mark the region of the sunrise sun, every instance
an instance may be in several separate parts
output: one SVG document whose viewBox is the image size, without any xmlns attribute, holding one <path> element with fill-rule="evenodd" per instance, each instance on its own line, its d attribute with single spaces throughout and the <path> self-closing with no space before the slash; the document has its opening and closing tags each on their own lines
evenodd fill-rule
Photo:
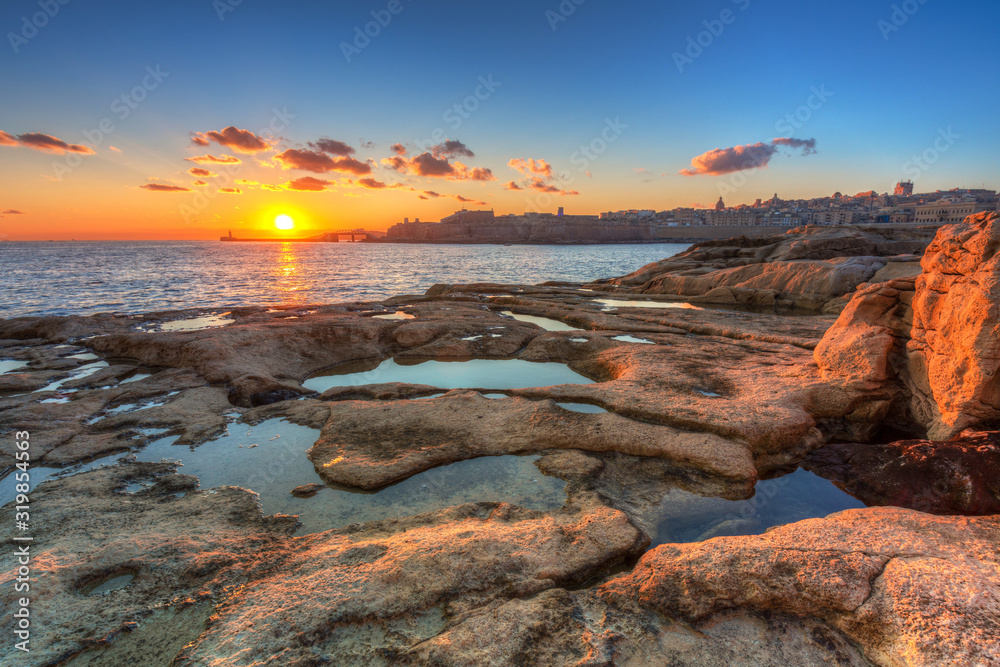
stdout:
<svg viewBox="0 0 1000 667">
<path fill-rule="evenodd" d="M 290 230 L 294 228 L 294 220 L 288 215 L 283 214 L 275 217 L 275 227 L 280 230 Z"/>
</svg>

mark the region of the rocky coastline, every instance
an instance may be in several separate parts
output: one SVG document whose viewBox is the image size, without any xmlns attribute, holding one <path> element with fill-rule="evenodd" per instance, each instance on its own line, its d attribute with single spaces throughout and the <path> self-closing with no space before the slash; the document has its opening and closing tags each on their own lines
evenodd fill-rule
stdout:
<svg viewBox="0 0 1000 667">
<path fill-rule="evenodd" d="M 16 464 L 15 433 L 30 432 L 32 466 L 53 470 L 32 492 L 32 651 L 16 664 L 35 665 L 786 665 L 1000 665 L 1000 378 L 1000 215 L 989 212 L 940 229 L 794 229 L 784 235 L 711 241 L 622 277 L 581 285 L 436 285 L 425 293 L 370 303 L 236 309 L 224 315 L 192 311 L 82 317 L 29 317 L 0 321 L 0 438 L 0 467 L 11 472 Z M 315 503 L 328 488 L 376 493 L 421 474 L 486 457 L 533 456 L 538 476 L 557 480 L 565 496 L 555 509 L 484 498 L 302 534 L 295 515 L 266 513 L 254 486 L 204 487 L 177 462 L 140 460 L 143 447 L 168 436 L 178 452 L 209 451 L 227 434 L 276 421 L 314 430 L 315 438 L 294 458 L 315 468 L 312 482 L 283 490 L 300 503 Z M 801 468 L 835 484 L 866 506 L 763 528 L 718 507 L 733 501 L 769 501 L 759 490 Z M 387 379 L 384 362 L 405 365 L 496 359 L 561 366 L 587 381 L 497 388 L 492 376 L 455 388 Z M 659 526 L 701 513 L 714 517 L 687 543 L 658 540 Z M 17 565 L 6 558 L 0 573 L 1 604 L 12 610 Z M 316 390 L 313 378 L 349 369 L 360 380 Z M 11 544 L 15 510 L 12 502 L 0 509 L 3 539 Z M 197 329 L 198 319 L 211 315 L 225 325 Z M 2 632 L 13 637 L 14 619 L 5 613 Z M 249 450 L 230 449 L 232 466 Z"/>
</svg>

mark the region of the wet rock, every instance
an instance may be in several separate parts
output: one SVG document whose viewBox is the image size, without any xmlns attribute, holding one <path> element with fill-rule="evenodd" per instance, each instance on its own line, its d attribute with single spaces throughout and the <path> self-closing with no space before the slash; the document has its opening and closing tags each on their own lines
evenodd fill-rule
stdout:
<svg viewBox="0 0 1000 667">
<path fill-rule="evenodd" d="M 967 432 L 948 441 L 911 440 L 880 444 L 836 443 L 812 453 L 803 463 L 803 467 L 837 483 L 868 505 L 891 505 L 937 514 L 985 515 L 1000 514 L 1000 432 Z"/>
<path fill-rule="evenodd" d="M 563 411 L 552 403 L 521 399 L 493 400 L 471 391 L 455 390 L 439 398 L 418 401 L 342 402 L 330 404 L 330 416 L 317 443 L 307 452 L 319 475 L 329 482 L 367 489 L 378 488 L 439 464 L 486 455 L 530 453 L 550 449 L 574 449 L 599 452 L 612 451 L 666 460 L 703 469 L 720 476 L 753 481 L 757 474 L 747 447 L 709 434 L 683 432 L 670 427 L 650 425 L 611 414 L 582 414 Z"/>
<path fill-rule="evenodd" d="M 315 496 L 324 486 L 318 483 L 311 483 L 309 484 L 301 485 L 291 490 L 291 495 L 300 498 L 309 498 Z"/>
<path fill-rule="evenodd" d="M 128 624 L 176 600 L 199 597 L 239 581 L 239 569 L 232 569 L 252 551 L 266 550 L 295 526 L 290 517 L 263 518 L 252 494 L 242 489 L 224 488 L 211 493 L 196 491 L 197 479 L 174 473 L 175 465 L 132 462 L 44 483 L 31 492 L 32 507 L 45 508 L 30 515 L 35 536 L 42 537 L 32 544 L 32 613 L 48 620 L 32 626 L 32 663 L 50 665 L 133 627 Z M 130 586 L 101 596 L 82 596 L 81 591 L 88 585 L 123 571 L 135 572 Z M 0 600 L 7 609 L 14 608 L 16 568 L 0 572 Z M 9 542 L 14 524 L 14 505 L 6 505 L 0 512 L 4 540 Z M 130 482 L 151 482 L 151 487 L 141 494 L 125 495 L 118 491 Z M 13 637 L 14 618 L 7 613 L 0 622 L 2 630 Z M 187 491 L 181 498 L 174 495 L 180 489 Z"/>
</svg>

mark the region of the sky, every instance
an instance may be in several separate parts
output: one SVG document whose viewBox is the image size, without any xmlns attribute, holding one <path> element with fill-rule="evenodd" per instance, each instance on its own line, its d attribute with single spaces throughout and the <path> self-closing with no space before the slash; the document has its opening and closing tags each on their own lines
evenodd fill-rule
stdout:
<svg viewBox="0 0 1000 667">
<path fill-rule="evenodd" d="M 283 3 L 263 0 L 180 0 L 168 3 L 67 0 L 5 0 L 0 11 L 0 239 L 208 239 L 224 235 L 290 236 L 350 228 L 383 229 L 403 219 L 437 220 L 461 208 L 594 214 L 610 210 L 713 206 L 721 195 L 729 206 L 778 195 L 786 199 L 891 190 L 898 180 L 913 180 L 918 193 L 966 186 L 1000 189 L 1000 125 L 994 121 L 1000 96 L 1000 42 L 995 35 L 1000 6 L 993 1 L 937 0 L 812 2 L 808 0 L 714 0 L 703 2 L 568 0 L 387 0 Z M 275 229 L 277 216 L 291 217 L 294 229 Z"/>
</svg>

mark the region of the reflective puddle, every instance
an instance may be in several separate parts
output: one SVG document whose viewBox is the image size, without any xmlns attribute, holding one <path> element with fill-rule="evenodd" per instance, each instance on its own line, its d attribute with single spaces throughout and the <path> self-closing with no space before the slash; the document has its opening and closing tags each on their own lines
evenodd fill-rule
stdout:
<svg viewBox="0 0 1000 667">
<path fill-rule="evenodd" d="M 193 331 L 226 326 L 234 323 L 235 319 L 226 318 L 231 313 L 227 312 L 216 315 L 210 315 L 199 317 L 160 323 L 152 323 L 139 327 L 139 331 L 144 333 L 155 332 L 174 332 Z"/>
<path fill-rule="evenodd" d="M 0 360 L 0 374 L 10 372 L 27 366 L 29 362 L 16 360 Z"/>
<path fill-rule="evenodd" d="M 649 340 L 629 335 L 623 335 L 619 336 L 614 336 L 613 340 L 624 342 L 634 343 L 641 344 L 655 344 L 654 342 Z"/>
<path fill-rule="evenodd" d="M 63 385 L 70 381 L 84 378 L 92 375 L 102 369 L 109 367 L 109 362 L 100 361 L 80 366 L 70 371 L 70 376 L 60 380 L 55 381 L 32 393 L 38 393 L 58 390 Z M 67 393 L 70 393 L 77 390 L 68 390 Z"/>
<path fill-rule="evenodd" d="M 564 384 L 592 384 L 592 380 L 573 371 L 565 364 L 550 362 L 532 362 L 521 360 L 490 360 L 476 359 L 464 361 L 426 361 L 409 364 L 390 359 L 379 363 L 376 359 L 340 365 L 336 369 L 309 379 L 302 385 L 313 391 L 322 392 L 334 387 L 344 387 L 396 382 L 429 385 L 446 389 L 467 388 L 512 389 L 550 386 Z"/>
<path fill-rule="evenodd" d="M 389 314 L 374 315 L 373 318 L 375 319 L 392 320 L 406 320 L 415 319 L 415 315 L 414 315 L 399 311 L 395 313 Z"/>
<path fill-rule="evenodd" d="M 591 302 L 603 305 L 606 308 L 622 308 L 626 307 L 639 308 L 685 309 L 702 310 L 704 309 L 685 302 L 672 302 L 645 300 L 624 300 L 605 298 L 600 299 L 595 299 Z"/>
<path fill-rule="evenodd" d="M 679 489 L 671 490 L 663 500 L 657 531 L 650 548 L 667 543 L 696 542 L 722 536 L 762 534 L 769 528 L 812 518 L 821 518 L 846 509 L 863 508 L 864 504 L 830 482 L 801 468 L 792 473 L 783 477 L 757 482 L 755 496 L 748 500 L 733 501 L 699 496 Z"/>
<path fill-rule="evenodd" d="M 319 437 L 319 430 L 275 419 L 253 426 L 232 423 L 229 435 L 194 448 L 173 446 L 174 437 L 157 440 L 136 454 L 140 461 L 180 460 L 183 465 L 178 472 L 198 477 L 202 489 L 231 485 L 257 491 L 265 515 L 278 513 L 298 515 L 302 525 L 295 534 L 319 532 L 359 522 L 411 515 L 442 509 L 467 502 L 502 501 L 533 509 L 543 510 L 561 507 L 565 500 L 565 481 L 542 474 L 534 465 L 538 456 L 513 456 L 483 457 L 434 468 L 374 493 L 353 492 L 324 485 L 305 453 Z M 313 497 L 301 498 L 290 495 L 293 489 L 314 482 L 323 486 Z"/>
<path fill-rule="evenodd" d="M 501 314 L 519 321 L 533 324 L 547 331 L 583 331 L 583 329 L 573 327 L 555 319 L 514 313 L 510 310 L 502 311 Z"/>
</svg>

